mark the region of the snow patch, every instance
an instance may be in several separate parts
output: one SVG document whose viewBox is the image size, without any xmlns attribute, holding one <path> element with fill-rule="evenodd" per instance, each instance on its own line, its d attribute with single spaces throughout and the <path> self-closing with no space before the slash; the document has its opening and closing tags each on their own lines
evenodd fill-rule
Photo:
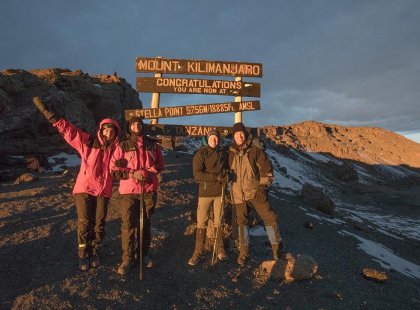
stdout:
<svg viewBox="0 0 420 310">
<path fill-rule="evenodd" d="M 317 215 L 307 212 L 305 214 L 311 217 L 318 219 L 320 221 L 325 221 L 330 222 L 336 224 L 346 224 L 346 222 L 336 218 L 328 218 L 321 216 Z"/>
<path fill-rule="evenodd" d="M 258 237 L 267 236 L 267 233 L 264 227 L 259 225 L 252 227 L 249 230 L 249 234 L 250 236 L 254 236 Z"/>
<path fill-rule="evenodd" d="M 326 163 L 327 163 L 330 161 L 336 164 L 341 166 L 342 164 L 342 162 L 334 158 L 324 154 L 315 152 L 306 152 L 306 154 L 310 156 L 316 160 L 319 161 Z"/>
<path fill-rule="evenodd" d="M 53 165 L 52 170 L 54 172 L 60 171 L 64 170 L 60 167 L 64 165 L 68 167 L 75 167 L 80 166 L 81 160 L 75 153 L 71 155 L 63 152 L 48 158 L 48 164 Z M 64 159 L 64 163 L 57 164 L 55 159 L 56 159 L 60 161 Z"/>
<path fill-rule="evenodd" d="M 347 213 L 351 216 L 355 216 L 361 219 L 368 221 L 379 228 L 375 228 L 380 232 L 391 236 L 395 238 L 401 238 L 395 235 L 395 234 L 406 237 L 412 239 L 420 241 L 420 220 L 418 220 L 406 217 L 390 215 L 383 215 L 369 212 L 369 209 L 365 206 L 358 205 L 354 204 L 348 204 L 338 203 L 336 205 L 336 209 L 341 212 Z"/>
<path fill-rule="evenodd" d="M 267 149 L 266 152 L 269 157 L 273 159 L 274 162 L 278 162 L 281 166 L 287 168 L 287 176 L 285 176 L 279 171 L 277 167 L 274 167 L 274 183 L 285 189 L 290 189 L 294 191 L 300 191 L 304 182 L 299 180 L 300 176 L 306 175 L 307 171 L 305 170 L 303 165 L 298 163 L 298 162 L 280 154 L 270 149 Z"/>
<path fill-rule="evenodd" d="M 415 278 L 420 279 L 420 266 L 410 262 L 394 254 L 392 250 L 381 244 L 363 238 L 357 235 L 351 233 L 345 230 L 341 230 L 338 234 L 351 236 L 362 242 L 358 245 L 358 249 L 359 248 L 369 255 L 375 257 L 377 262 L 384 268 L 388 269 L 392 268 L 404 275 Z"/>
</svg>

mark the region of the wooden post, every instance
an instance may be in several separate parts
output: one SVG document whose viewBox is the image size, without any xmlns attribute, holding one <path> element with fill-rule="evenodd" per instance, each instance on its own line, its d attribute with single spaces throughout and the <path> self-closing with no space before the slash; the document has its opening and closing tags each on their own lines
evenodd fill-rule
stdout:
<svg viewBox="0 0 420 310">
<path fill-rule="evenodd" d="M 239 112 L 235 112 L 235 116 L 234 123 L 235 124 L 239 122 L 242 122 L 242 113 L 241 111 Z M 235 98 L 235 102 L 241 102 L 242 100 L 242 96 L 236 96 Z M 242 77 L 235 77 L 235 81 L 239 81 L 240 82 L 242 81 Z"/>
<path fill-rule="evenodd" d="M 153 93 L 152 96 L 151 104 L 151 108 L 159 108 L 160 97 L 160 93 Z M 158 124 L 158 119 L 151 119 L 150 124 L 154 124 L 154 125 Z M 155 78 L 161 78 L 163 74 L 159 73 L 154 74 Z"/>
</svg>

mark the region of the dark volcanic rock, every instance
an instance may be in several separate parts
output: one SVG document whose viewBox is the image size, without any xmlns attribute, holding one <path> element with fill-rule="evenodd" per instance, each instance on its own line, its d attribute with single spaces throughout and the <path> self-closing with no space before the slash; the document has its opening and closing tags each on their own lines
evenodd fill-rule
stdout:
<svg viewBox="0 0 420 310">
<path fill-rule="evenodd" d="M 64 141 L 36 109 L 32 103 L 32 98 L 37 95 L 44 101 L 46 105 L 60 116 L 64 117 L 82 129 L 92 133 L 96 131 L 96 126 L 102 118 L 110 117 L 122 122 L 125 109 L 142 108 L 137 92 L 125 80 L 114 75 L 103 75 L 91 76 L 79 70 L 73 71 L 55 68 L 51 69 L 26 71 L 22 70 L 5 70 L 0 72 L 0 154 L 22 154 L 47 153 L 62 150 L 67 147 Z"/>
<path fill-rule="evenodd" d="M 322 189 L 314 186 L 308 183 L 305 183 L 302 188 L 301 195 L 303 201 L 318 210 L 329 215 L 333 214 L 335 206 L 332 200 L 323 193 Z"/>
<path fill-rule="evenodd" d="M 357 182 L 358 180 L 358 173 L 350 163 L 343 163 L 342 165 L 338 165 L 331 161 L 330 160 L 327 164 L 328 167 L 331 168 L 335 177 L 344 182 Z"/>
</svg>

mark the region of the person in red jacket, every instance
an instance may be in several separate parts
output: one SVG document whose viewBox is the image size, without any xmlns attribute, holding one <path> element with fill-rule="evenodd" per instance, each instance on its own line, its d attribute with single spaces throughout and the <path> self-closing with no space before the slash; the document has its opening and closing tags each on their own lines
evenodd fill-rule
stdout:
<svg viewBox="0 0 420 310">
<path fill-rule="evenodd" d="M 114 119 L 106 118 L 100 122 L 96 137 L 82 131 L 65 119 L 61 118 L 57 119 L 56 115 L 47 109 L 45 105 L 39 97 L 34 97 L 33 102 L 36 107 L 44 116 L 58 131 L 70 146 L 74 148 L 80 155 L 81 159 L 80 169 L 72 192 L 74 196 L 77 212 L 78 221 L 77 230 L 79 265 L 79 270 L 86 271 L 90 267 L 95 268 L 99 266 L 99 251 L 106 231 L 104 231 L 108 207 L 109 199 L 112 193 L 113 179 L 109 170 L 109 165 L 112 153 L 118 144 L 118 136 L 121 130 L 119 125 Z"/>
<path fill-rule="evenodd" d="M 151 259 L 147 256 L 151 240 L 151 217 L 154 211 L 156 205 L 157 191 L 159 183 L 158 175 L 164 168 L 163 158 L 161 147 L 152 139 L 144 135 L 144 125 L 142 119 L 138 117 L 132 117 L 127 124 L 127 139 L 121 142 L 114 152 L 110 164 L 111 172 L 115 179 L 120 179 L 119 192 L 122 196 L 121 205 L 121 214 L 122 224 L 121 231 L 122 253 L 122 261 L 118 268 L 118 273 L 122 275 L 126 274 L 135 264 L 137 250 L 140 246 L 136 239 L 135 230 L 139 231 L 140 200 L 143 196 L 144 214 L 143 239 L 142 249 L 143 259 L 147 268 L 154 267 Z"/>
</svg>

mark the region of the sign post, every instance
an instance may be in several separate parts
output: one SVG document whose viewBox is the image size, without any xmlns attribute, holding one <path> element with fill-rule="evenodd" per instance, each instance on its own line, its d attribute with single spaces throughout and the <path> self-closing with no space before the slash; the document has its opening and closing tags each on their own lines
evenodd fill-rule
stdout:
<svg viewBox="0 0 420 310">
<path fill-rule="evenodd" d="M 239 122 L 242 122 L 242 112 L 240 111 L 236 112 L 235 111 L 235 115 L 234 122 L 235 124 Z M 241 102 L 242 100 L 242 96 L 236 96 L 235 98 L 235 102 Z M 236 81 L 240 82 L 242 81 L 242 77 L 236 77 L 235 80 Z"/>
<path fill-rule="evenodd" d="M 152 108 L 159 108 L 160 98 L 160 94 L 159 92 L 155 92 L 152 94 L 151 107 Z M 151 124 L 156 124 L 158 123 L 158 119 L 156 117 L 155 119 L 151 119 Z M 162 74 L 160 73 L 156 73 L 155 76 L 155 78 L 161 78 L 162 76 Z"/>
</svg>

